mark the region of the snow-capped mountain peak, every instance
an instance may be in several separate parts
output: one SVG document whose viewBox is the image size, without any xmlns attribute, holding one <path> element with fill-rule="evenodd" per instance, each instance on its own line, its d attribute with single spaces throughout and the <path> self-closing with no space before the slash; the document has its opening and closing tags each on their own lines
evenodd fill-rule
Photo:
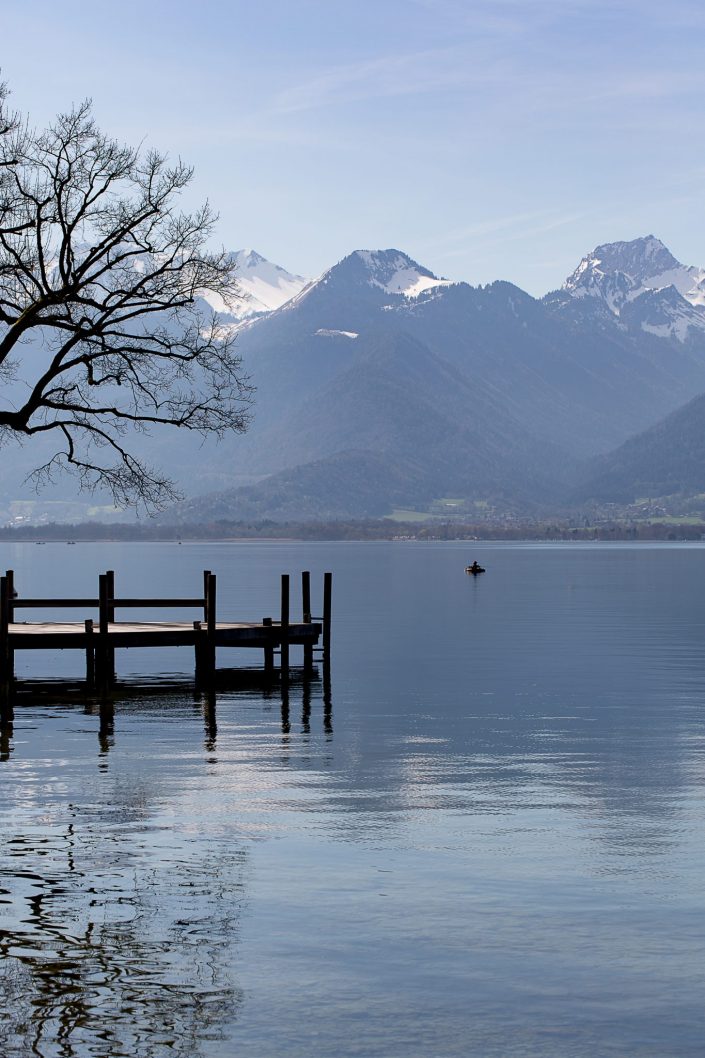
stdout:
<svg viewBox="0 0 705 1058">
<path fill-rule="evenodd" d="M 288 304 L 283 307 L 285 311 L 311 299 L 336 297 L 346 299 L 352 298 L 361 303 L 373 302 L 377 304 L 387 302 L 383 307 L 404 309 L 410 307 L 421 294 L 432 289 L 455 285 L 451 280 L 439 278 L 398 249 L 381 250 L 356 250 L 349 254 L 315 280 L 310 283 Z"/>
<path fill-rule="evenodd" d="M 409 298 L 418 297 L 423 291 L 436 286 L 451 285 L 449 280 L 439 278 L 402 252 L 392 249 L 375 251 L 363 250 L 355 251 L 352 257 L 356 257 L 363 265 L 367 273 L 368 282 L 390 294 L 403 295 Z"/>
<path fill-rule="evenodd" d="M 230 254 L 231 260 L 236 266 L 236 275 L 240 296 L 228 301 L 209 293 L 204 294 L 204 298 L 213 309 L 222 314 L 240 320 L 271 311 L 278 308 L 295 296 L 306 286 L 308 280 L 303 277 L 289 272 L 280 266 L 269 261 L 252 248 L 246 248 Z"/>
<path fill-rule="evenodd" d="M 684 340 L 691 325 L 705 330 L 705 269 L 682 265 L 658 238 L 650 236 L 602 245 L 585 256 L 563 285 L 563 290 L 575 298 L 597 297 L 619 320 L 632 320 L 644 329 L 664 336 L 668 333 Z M 657 292 L 663 292 L 657 332 L 647 319 L 639 320 L 639 306 L 633 304 L 648 295 L 643 304 L 652 320 Z M 668 317 L 674 318 L 670 327 Z"/>
</svg>

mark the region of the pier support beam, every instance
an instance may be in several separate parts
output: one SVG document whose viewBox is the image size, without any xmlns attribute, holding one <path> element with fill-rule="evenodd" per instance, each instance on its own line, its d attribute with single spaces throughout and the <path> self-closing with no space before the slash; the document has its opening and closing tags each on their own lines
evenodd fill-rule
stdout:
<svg viewBox="0 0 705 1058">
<path fill-rule="evenodd" d="M 103 694 L 111 687 L 110 668 L 110 653 L 108 645 L 108 615 L 109 611 L 108 598 L 108 581 L 107 574 L 99 574 L 99 629 L 98 644 L 95 654 L 95 680 L 97 689 Z"/>
<path fill-rule="evenodd" d="M 12 703 L 14 687 L 14 651 L 10 644 L 9 633 L 9 626 L 13 619 L 14 581 L 14 575 L 12 570 L 8 570 L 4 576 L 0 578 L 0 707 L 3 721 L 12 720 Z"/>
<path fill-rule="evenodd" d="M 86 619 L 84 623 L 86 638 L 86 647 L 85 651 L 86 667 L 86 683 L 87 689 L 91 691 L 95 690 L 96 684 L 95 647 L 93 642 L 94 624 L 93 619 Z"/>
<path fill-rule="evenodd" d="M 289 586 L 289 575 L 284 573 L 281 577 L 281 607 L 280 626 L 281 632 L 280 655 L 280 664 L 282 685 L 287 685 L 289 680 L 289 605 L 290 601 Z"/>
<path fill-rule="evenodd" d="M 272 679 L 274 675 L 274 641 L 272 629 L 273 622 L 271 617 L 265 617 L 262 621 L 263 627 L 269 631 L 269 641 L 264 647 L 264 671 L 267 678 Z"/>
<path fill-rule="evenodd" d="M 215 573 L 209 573 L 207 580 L 207 586 L 206 605 L 207 609 L 206 626 L 206 634 L 207 644 L 205 654 L 206 679 L 212 684 L 215 677 L 216 653 L 215 639 L 216 629 L 216 584 Z"/>
<path fill-rule="evenodd" d="M 324 579 L 323 621 L 323 648 L 324 664 L 329 664 L 330 660 L 331 628 L 332 598 L 332 572 L 324 572 Z"/>
<path fill-rule="evenodd" d="M 115 575 L 113 570 L 106 571 L 106 585 L 107 597 L 106 601 L 107 611 L 107 619 L 109 625 L 115 622 Z M 114 686 L 116 681 L 115 660 L 115 651 L 113 647 L 108 646 L 106 652 L 106 659 L 107 677 L 109 686 Z"/>
<path fill-rule="evenodd" d="M 212 690 L 215 676 L 216 658 L 215 636 L 216 632 L 216 605 L 217 601 L 216 577 L 210 570 L 203 570 L 203 621 L 193 621 L 195 637 L 195 685 L 200 690 Z"/>
<path fill-rule="evenodd" d="M 196 689 L 200 690 L 205 685 L 205 658 L 206 636 L 201 621 L 193 621 L 194 635 L 194 681 Z"/>
<path fill-rule="evenodd" d="M 302 571 L 301 575 L 302 587 L 302 602 L 303 624 L 311 624 L 311 602 L 310 571 Z M 304 644 L 303 650 L 304 672 L 305 676 L 310 676 L 313 669 L 313 642 Z"/>
</svg>

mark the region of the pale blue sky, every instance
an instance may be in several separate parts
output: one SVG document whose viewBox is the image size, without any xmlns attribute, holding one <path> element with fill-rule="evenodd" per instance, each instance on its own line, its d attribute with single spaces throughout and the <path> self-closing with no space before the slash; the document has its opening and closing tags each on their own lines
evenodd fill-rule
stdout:
<svg viewBox="0 0 705 1058">
<path fill-rule="evenodd" d="M 75 101 L 91 95 L 103 130 L 131 142 L 143 140 L 196 165 L 195 194 L 210 199 L 221 215 L 219 237 L 228 248 L 251 246 L 293 271 L 314 276 L 355 248 L 399 247 L 442 275 L 479 284 L 505 277 L 537 295 L 558 285 L 586 251 L 601 242 L 654 232 L 684 263 L 705 264 L 705 159 L 702 130 L 705 93 L 705 4 L 687 0 L 442 0 L 232 0 L 161 0 L 0 2 L 0 67 L 13 92 L 13 102 L 39 125 Z"/>
</svg>

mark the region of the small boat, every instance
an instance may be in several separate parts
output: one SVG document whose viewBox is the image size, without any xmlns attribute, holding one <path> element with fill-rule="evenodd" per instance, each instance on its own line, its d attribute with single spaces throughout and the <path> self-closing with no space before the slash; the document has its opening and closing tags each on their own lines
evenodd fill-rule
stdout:
<svg viewBox="0 0 705 1058">
<path fill-rule="evenodd" d="M 471 566 L 465 567 L 466 574 L 470 574 L 475 575 L 486 572 L 485 568 L 481 567 L 475 563 Z"/>
</svg>

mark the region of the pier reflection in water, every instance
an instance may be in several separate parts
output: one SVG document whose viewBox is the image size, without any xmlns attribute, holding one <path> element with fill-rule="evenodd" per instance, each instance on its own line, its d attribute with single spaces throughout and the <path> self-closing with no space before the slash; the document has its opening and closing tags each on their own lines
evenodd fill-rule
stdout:
<svg viewBox="0 0 705 1058">
<path fill-rule="evenodd" d="M 3 1058 L 33 1054 L 46 1058 L 139 1058 L 166 1054 L 194 1058 L 231 1036 L 242 1000 L 237 955 L 241 916 L 247 906 L 251 833 L 237 837 L 238 785 L 231 791 L 233 817 L 213 819 L 199 799 L 199 768 L 218 765 L 218 701 L 215 692 L 162 697 L 154 690 L 150 696 L 74 705 L 16 706 L 14 718 L 0 724 L 1 762 L 12 765 L 15 742 L 23 744 L 14 774 L 4 773 L 0 877 L 0 993 L 3 997 L 0 1048 Z M 312 691 L 311 681 L 259 695 L 259 706 L 279 714 L 275 723 L 283 749 L 295 734 L 291 711 L 300 713 L 300 735 L 310 737 L 314 694 L 320 709 L 320 730 L 329 738 L 333 731 L 329 672 Z M 195 734 L 201 715 L 201 738 L 183 760 L 182 735 Z M 96 767 L 88 770 L 91 726 L 98 740 L 92 751 Z M 176 742 L 181 766 L 170 768 Z M 120 725 L 127 727 L 122 747 Z"/>
</svg>

